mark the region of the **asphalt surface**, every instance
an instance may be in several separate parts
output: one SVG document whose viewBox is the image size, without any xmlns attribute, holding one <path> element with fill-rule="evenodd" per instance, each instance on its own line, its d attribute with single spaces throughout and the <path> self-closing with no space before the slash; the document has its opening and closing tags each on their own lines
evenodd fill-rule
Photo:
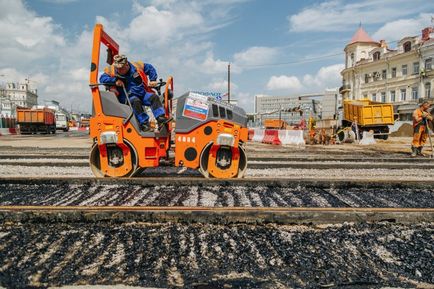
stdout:
<svg viewBox="0 0 434 289">
<path fill-rule="evenodd" d="M 376 288 L 380 286 L 413 287 L 418 283 L 434 284 L 434 269 L 432 265 L 434 250 L 432 239 L 434 232 L 433 224 L 402 225 L 389 223 L 371 224 L 347 224 L 317 227 L 313 226 L 239 225 L 180 224 L 112 223 L 25 223 L 21 224 L 1 224 L 0 229 L 0 285 L 10 288 L 36 287 L 89 284 L 113 285 L 117 284 L 150 287 L 189 288 Z"/>
<path fill-rule="evenodd" d="M 109 180 L 98 182 L 87 179 L 65 179 L 61 180 L 41 179 L 0 179 L 0 205 L 5 206 L 19 205 L 56 206 L 172 206 L 237 207 L 329 207 L 428 208 L 434 208 L 434 188 L 428 182 L 426 185 L 413 183 L 391 183 L 347 182 L 285 181 L 279 182 L 263 180 L 250 181 L 246 180 L 222 181 L 206 181 L 200 178 L 192 179 L 185 179 L 179 178 L 176 182 L 172 178 L 147 180 L 143 179 L 133 179 L 126 181 Z"/>
</svg>

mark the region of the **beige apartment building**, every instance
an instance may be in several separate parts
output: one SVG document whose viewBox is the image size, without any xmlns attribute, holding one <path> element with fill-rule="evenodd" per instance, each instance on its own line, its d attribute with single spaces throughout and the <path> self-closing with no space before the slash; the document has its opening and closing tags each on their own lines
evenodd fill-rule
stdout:
<svg viewBox="0 0 434 289">
<path fill-rule="evenodd" d="M 16 107 L 31 107 L 38 104 L 38 97 L 37 90 L 30 87 L 28 83 L 14 83 L 10 82 L 12 83 L 7 83 L 5 87 L 0 87 L 0 115 L 5 116 L 15 116 Z"/>
<path fill-rule="evenodd" d="M 374 41 L 360 26 L 345 48 L 345 69 L 341 72 L 343 83 L 340 92 L 344 98 L 355 99 L 368 98 L 374 101 L 391 102 L 395 104 L 401 120 L 407 120 L 409 113 L 422 98 L 433 98 L 434 75 L 433 71 L 434 45 L 434 31 L 432 27 L 423 29 L 420 36 L 409 36 L 398 41 L 396 49 L 391 49 L 384 40 Z"/>
</svg>

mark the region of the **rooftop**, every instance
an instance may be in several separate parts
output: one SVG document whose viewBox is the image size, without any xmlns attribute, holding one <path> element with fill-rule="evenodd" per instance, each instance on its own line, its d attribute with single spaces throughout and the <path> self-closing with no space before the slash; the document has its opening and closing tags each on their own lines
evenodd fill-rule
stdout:
<svg viewBox="0 0 434 289">
<path fill-rule="evenodd" d="M 353 36 L 348 45 L 359 42 L 371 43 L 375 43 L 378 44 L 378 42 L 374 41 L 361 26 L 360 26 Z"/>
</svg>

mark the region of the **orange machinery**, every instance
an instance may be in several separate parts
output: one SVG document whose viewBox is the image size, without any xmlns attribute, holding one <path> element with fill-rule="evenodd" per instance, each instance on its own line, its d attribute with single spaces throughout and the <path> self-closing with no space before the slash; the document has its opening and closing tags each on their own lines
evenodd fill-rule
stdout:
<svg viewBox="0 0 434 289">
<path fill-rule="evenodd" d="M 224 178 L 243 177 L 247 166 L 247 158 L 242 145 L 247 141 L 247 117 L 243 109 L 226 103 L 218 102 L 205 96 L 191 92 L 186 93 L 177 99 L 176 114 L 176 130 L 173 129 L 173 123 L 169 123 L 159 131 L 152 131 L 144 132 L 139 129 L 139 124 L 133 113 L 131 106 L 119 102 L 113 92 L 101 90 L 98 81 L 99 62 L 101 43 L 107 47 L 107 63 L 112 64 L 114 55 L 119 54 L 119 46 L 103 29 L 102 24 L 97 24 L 94 29 L 94 33 L 90 79 L 93 102 L 93 115 L 90 121 L 90 136 L 94 141 L 90 156 L 90 165 L 95 177 L 127 177 L 137 175 L 146 168 L 160 166 L 160 160 L 174 161 L 175 166 L 197 169 L 206 177 Z M 169 77 L 166 82 L 160 81 L 160 86 L 165 86 L 163 97 L 166 118 L 172 118 L 173 77 Z M 173 132 L 175 148 L 173 149 L 171 140 Z M 174 160 L 169 155 L 170 150 L 174 151 Z"/>
<path fill-rule="evenodd" d="M 16 108 L 17 122 L 18 126 L 19 124 L 21 134 L 26 134 L 37 133 L 39 132 L 48 134 L 51 133 L 56 134 L 56 125 L 55 112 L 48 108 L 42 108 L 38 109 L 34 108 L 33 109 L 27 108 Z"/>
<path fill-rule="evenodd" d="M 265 119 L 263 123 L 265 128 L 270 129 L 285 129 L 287 128 L 287 124 L 286 121 L 277 119 Z"/>
</svg>

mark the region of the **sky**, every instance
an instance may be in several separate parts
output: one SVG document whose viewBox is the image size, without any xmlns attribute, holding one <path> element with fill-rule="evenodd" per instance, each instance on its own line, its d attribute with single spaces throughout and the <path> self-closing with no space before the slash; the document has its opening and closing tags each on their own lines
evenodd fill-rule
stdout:
<svg viewBox="0 0 434 289">
<path fill-rule="evenodd" d="M 292 95 L 321 92 L 341 85 L 340 71 L 344 68 L 344 48 L 360 24 L 374 40 L 385 39 L 393 49 L 398 40 L 406 36 L 420 35 L 422 28 L 432 25 L 431 18 L 434 14 L 434 0 L 365 0 L 357 1 L 335 0 L 319 1 L 269 0 L 17 0 L 0 0 L 0 83 L 29 81 L 30 85 L 38 89 L 39 103 L 51 100 L 58 100 L 63 107 L 74 111 L 91 112 L 91 93 L 89 87 L 89 72 L 91 57 L 93 27 L 98 23 L 103 24 L 106 32 L 119 43 L 121 53 L 126 54 L 131 61 L 140 60 L 155 66 L 160 78 L 174 77 L 175 98 L 189 90 L 226 93 L 227 89 L 227 66 L 231 63 L 231 95 L 248 113 L 253 111 L 254 96 L 258 94 L 275 95 Z"/>
</svg>

